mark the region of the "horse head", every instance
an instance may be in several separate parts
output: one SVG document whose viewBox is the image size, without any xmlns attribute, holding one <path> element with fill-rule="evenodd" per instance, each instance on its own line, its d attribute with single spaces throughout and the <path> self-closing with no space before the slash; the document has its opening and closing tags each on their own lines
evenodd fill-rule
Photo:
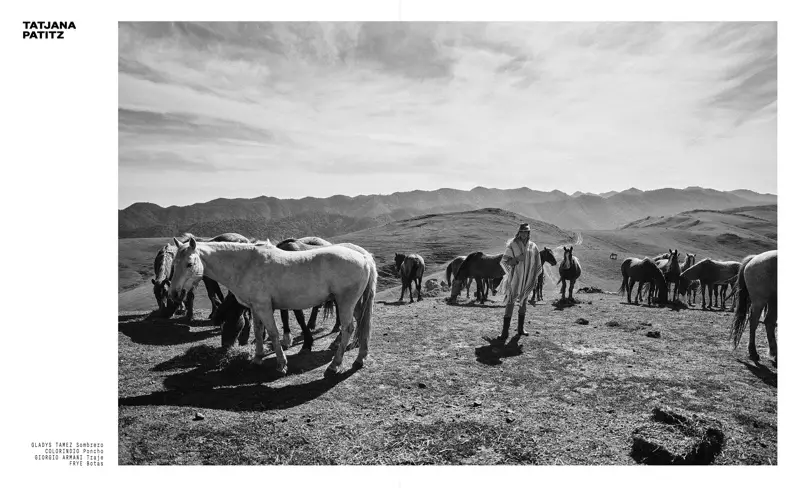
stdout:
<svg viewBox="0 0 800 488">
<path fill-rule="evenodd" d="M 396 271 L 398 274 L 401 272 L 401 268 L 402 264 L 405 259 L 406 255 L 402 254 L 395 253 L 394 261 L 395 263 Z"/>
<path fill-rule="evenodd" d="M 557 261 L 552 251 L 548 247 L 544 247 L 540 254 L 543 263 L 547 263 L 553 266 L 557 265 Z"/>
<path fill-rule="evenodd" d="M 221 328 L 221 337 L 222 347 L 227 348 L 233 345 L 237 337 L 239 337 L 246 324 L 246 317 L 244 316 L 245 308 L 240 304 L 233 294 L 229 291 L 225 299 L 219 306 L 212 320 L 213 325 Z M 244 337 L 245 344 L 248 337 Z"/>
<path fill-rule="evenodd" d="M 173 271 L 172 280 L 169 289 L 169 298 L 174 301 L 178 302 L 182 302 L 185 296 L 203 277 L 203 264 L 197 251 L 197 243 L 192 236 L 187 244 L 181 244 L 177 239 L 173 239 L 178 249 L 177 250 L 173 262 Z"/>
<path fill-rule="evenodd" d="M 666 268 L 668 273 L 673 274 L 680 274 L 681 272 L 679 263 L 678 258 L 678 251 L 676 248 L 675 250 L 669 249 L 669 253 L 668 260 Z"/>
<path fill-rule="evenodd" d="M 565 246 L 563 246 L 564 253 L 563 257 L 562 266 L 565 269 L 570 269 L 572 265 L 573 257 L 573 245 L 568 248 Z"/>
<path fill-rule="evenodd" d="M 162 311 L 166 309 L 168 305 L 168 300 L 170 283 L 170 279 L 166 279 L 159 281 L 154 280 L 156 279 L 151 279 L 153 286 L 153 291 L 155 298 L 160 310 Z"/>
</svg>

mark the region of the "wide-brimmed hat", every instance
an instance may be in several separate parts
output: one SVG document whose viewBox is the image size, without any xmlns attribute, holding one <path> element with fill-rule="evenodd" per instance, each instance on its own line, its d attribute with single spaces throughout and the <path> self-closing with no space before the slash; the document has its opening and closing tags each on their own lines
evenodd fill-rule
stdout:
<svg viewBox="0 0 800 488">
<path fill-rule="evenodd" d="M 518 234 L 520 232 L 530 232 L 531 230 L 529 224 L 525 223 L 524 223 L 522 224 L 521 224 L 518 230 Z"/>
</svg>

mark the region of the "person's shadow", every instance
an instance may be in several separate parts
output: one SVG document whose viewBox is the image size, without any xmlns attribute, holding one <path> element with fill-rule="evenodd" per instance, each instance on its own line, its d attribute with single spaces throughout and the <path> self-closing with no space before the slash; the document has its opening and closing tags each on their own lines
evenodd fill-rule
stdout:
<svg viewBox="0 0 800 488">
<path fill-rule="evenodd" d="M 489 344 L 475 348 L 476 361 L 491 366 L 502 364 L 502 358 L 517 356 L 522 354 L 522 346 L 519 342 L 521 335 L 514 335 L 507 343 L 497 338 L 491 338 L 484 336 L 483 339 Z"/>
</svg>

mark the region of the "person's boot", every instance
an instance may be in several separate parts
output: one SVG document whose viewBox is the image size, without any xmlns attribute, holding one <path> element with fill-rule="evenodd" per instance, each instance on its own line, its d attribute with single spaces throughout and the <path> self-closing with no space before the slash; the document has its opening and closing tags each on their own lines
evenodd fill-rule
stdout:
<svg viewBox="0 0 800 488">
<path fill-rule="evenodd" d="M 511 317 L 504 317 L 503 320 L 503 327 L 501 335 L 499 336 L 499 340 L 504 341 L 508 338 L 511 319 Z"/>
<path fill-rule="evenodd" d="M 523 314 L 519 314 L 518 317 L 518 335 L 525 336 L 529 336 L 529 333 L 524 329 L 525 315 Z"/>
</svg>

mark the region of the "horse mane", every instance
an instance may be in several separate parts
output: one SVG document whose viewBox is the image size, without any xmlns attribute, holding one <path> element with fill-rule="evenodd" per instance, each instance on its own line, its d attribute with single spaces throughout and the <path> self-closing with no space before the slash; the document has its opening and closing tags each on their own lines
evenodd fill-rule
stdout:
<svg viewBox="0 0 800 488">
<path fill-rule="evenodd" d="M 171 271 L 172 263 L 177 247 L 166 243 L 157 253 L 154 263 L 155 278 L 156 282 L 162 282 L 169 277 Z"/>
</svg>

